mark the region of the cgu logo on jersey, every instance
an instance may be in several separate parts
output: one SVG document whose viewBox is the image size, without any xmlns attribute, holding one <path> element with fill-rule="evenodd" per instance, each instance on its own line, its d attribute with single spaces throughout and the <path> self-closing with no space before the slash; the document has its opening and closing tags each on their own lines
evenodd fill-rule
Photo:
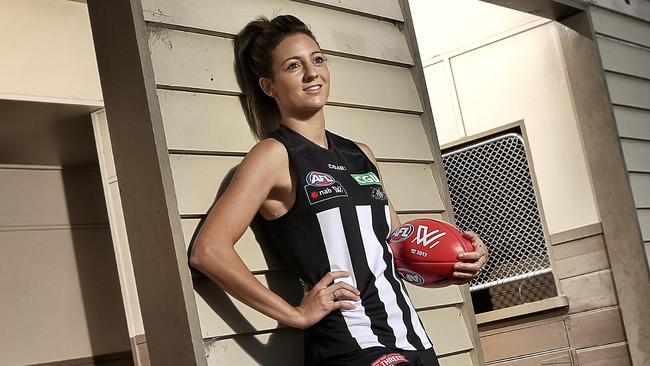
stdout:
<svg viewBox="0 0 650 366">
<path fill-rule="evenodd" d="M 347 197 L 348 195 L 344 188 L 335 178 L 328 174 L 315 171 L 310 171 L 305 178 L 307 183 L 304 187 L 308 200 L 311 205 L 330 199 L 338 197 Z"/>
<path fill-rule="evenodd" d="M 393 242 L 401 242 L 405 240 L 413 233 L 414 229 L 413 225 L 411 224 L 405 224 L 396 229 L 391 236 L 390 239 Z"/>
<path fill-rule="evenodd" d="M 357 174 L 351 174 L 351 175 L 359 185 L 381 185 L 381 181 L 380 180 L 375 173 L 371 172 L 367 172 L 369 173 Z"/>
<path fill-rule="evenodd" d="M 315 171 L 310 171 L 306 177 L 306 181 L 308 185 L 312 186 L 319 187 L 329 186 L 335 183 L 336 181 L 332 176 L 328 174 Z"/>
<path fill-rule="evenodd" d="M 430 232 L 428 227 L 424 225 L 418 225 L 417 233 L 416 237 L 411 241 L 412 243 L 421 244 L 425 247 L 429 246 L 429 248 L 432 248 L 439 244 L 438 239 L 446 235 L 446 232 L 440 232 L 440 230 L 436 229 Z"/>
</svg>

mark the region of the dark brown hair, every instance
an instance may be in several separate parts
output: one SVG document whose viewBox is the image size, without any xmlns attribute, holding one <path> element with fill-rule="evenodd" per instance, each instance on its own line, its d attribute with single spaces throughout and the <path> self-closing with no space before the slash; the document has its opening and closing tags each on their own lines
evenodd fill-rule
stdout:
<svg viewBox="0 0 650 366">
<path fill-rule="evenodd" d="M 280 123 L 280 112 L 274 99 L 265 94 L 259 85 L 259 77 L 273 78 L 271 67 L 272 63 L 271 52 L 285 37 L 298 33 L 303 33 L 309 36 L 318 44 L 314 36 L 307 25 L 294 16 L 288 15 L 279 15 L 270 20 L 265 17 L 261 16 L 250 22 L 236 35 L 234 43 L 235 63 L 235 71 L 239 85 L 244 94 L 242 105 L 252 133 L 260 140 L 266 137 L 268 133 L 276 129 Z"/>
</svg>

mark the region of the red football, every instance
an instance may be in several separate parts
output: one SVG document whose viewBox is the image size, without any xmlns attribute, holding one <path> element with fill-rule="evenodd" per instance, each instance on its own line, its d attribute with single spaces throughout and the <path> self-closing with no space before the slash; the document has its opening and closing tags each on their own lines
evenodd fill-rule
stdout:
<svg viewBox="0 0 650 366">
<path fill-rule="evenodd" d="M 425 218 L 420 218 L 405 223 L 393 231 L 388 241 L 393 253 L 396 270 L 404 280 L 418 286 L 429 286 L 444 283 L 452 276 L 454 264 L 458 262 L 457 255 L 462 252 L 474 251 L 471 241 L 463 236 L 461 231 L 454 226 L 444 221 Z"/>
</svg>

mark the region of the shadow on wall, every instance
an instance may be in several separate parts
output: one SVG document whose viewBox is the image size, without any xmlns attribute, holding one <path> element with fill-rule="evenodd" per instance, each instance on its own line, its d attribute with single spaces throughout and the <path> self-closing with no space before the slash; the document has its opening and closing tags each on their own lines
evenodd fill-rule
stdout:
<svg viewBox="0 0 650 366">
<path fill-rule="evenodd" d="M 96 150 L 91 149 L 81 154 L 77 158 L 86 157 L 87 164 L 80 166 L 63 166 L 61 173 L 69 222 L 71 226 L 70 231 L 84 312 L 78 315 L 83 316 L 87 329 L 88 342 L 91 349 L 91 361 L 81 355 L 80 359 L 94 364 L 105 365 L 125 366 L 134 364 L 133 357 L 130 347 L 127 323 L 122 298 L 115 254 L 113 246 L 99 167 L 96 161 Z M 90 118 L 86 116 L 74 120 L 75 128 L 81 131 L 78 136 L 83 136 L 83 141 L 75 140 L 85 147 L 88 143 L 93 147 L 94 139 Z M 53 139 L 60 158 L 67 152 L 72 151 L 70 137 L 62 128 L 53 131 L 57 136 Z M 65 337 L 69 330 L 61 329 L 61 336 Z"/>
<path fill-rule="evenodd" d="M 232 329 L 232 333 L 237 335 L 221 335 L 211 338 L 204 338 L 204 344 L 206 356 L 224 358 L 223 361 L 232 360 L 238 355 L 218 355 L 216 346 L 221 342 L 229 342 L 233 341 L 258 364 L 267 365 L 302 365 L 311 363 L 311 352 L 305 352 L 303 357 L 303 331 L 281 325 L 281 328 L 270 333 L 264 330 L 258 330 L 237 308 L 229 296 L 220 286 L 203 274 L 189 265 L 189 257 L 193 247 L 195 239 L 209 212 L 230 183 L 238 166 L 234 166 L 228 173 L 220 186 L 214 201 L 204 216 L 200 221 L 192 237 L 188 250 L 188 263 L 193 279 L 194 289 L 216 314 Z M 269 270 L 254 274 L 265 277 L 269 289 L 276 293 L 292 305 L 298 305 L 302 297 L 302 289 L 299 284 L 298 278 L 292 271 L 284 270 Z M 277 265 L 269 267 L 289 268 L 276 254 L 271 247 L 267 244 L 259 224 L 260 216 L 256 215 L 250 226 L 261 249 L 266 262 Z"/>
</svg>

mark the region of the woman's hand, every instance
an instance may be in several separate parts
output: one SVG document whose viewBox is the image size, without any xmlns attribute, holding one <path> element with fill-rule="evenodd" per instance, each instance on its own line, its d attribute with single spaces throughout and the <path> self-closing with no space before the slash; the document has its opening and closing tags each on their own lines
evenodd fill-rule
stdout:
<svg viewBox="0 0 650 366">
<path fill-rule="evenodd" d="M 342 281 L 332 284 L 335 279 L 349 277 L 350 273 L 346 271 L 334 271 L 328 273 L 317 283 L 311 288 L 304 284 L 304 294 L 300 305 L 296 307 L 300 315 L 298 322 L 295 326 L 301 329 L 305 329 L 311 327 L 332 311 L 337 309 L 346 310 L 353 310 L 358 305 L 342 300 L 359 301 L 360 292 L 355 288 L 346 282 Z"/>
<path fill-rule="evenodd" d="M 471 231 L 466 231 L 462 235 L 471 241 L 476 251 L 471 252 L 459 253 L 458 258 L 459 262 L 455 264 L 453 276 L 450 280 L 450 284 L 464 284 L 469 282 L 476 277 L 478 273 L 485 265 L 488 259 L 488 252 L 486 246 L 477 234 Z"/>
</svg>

